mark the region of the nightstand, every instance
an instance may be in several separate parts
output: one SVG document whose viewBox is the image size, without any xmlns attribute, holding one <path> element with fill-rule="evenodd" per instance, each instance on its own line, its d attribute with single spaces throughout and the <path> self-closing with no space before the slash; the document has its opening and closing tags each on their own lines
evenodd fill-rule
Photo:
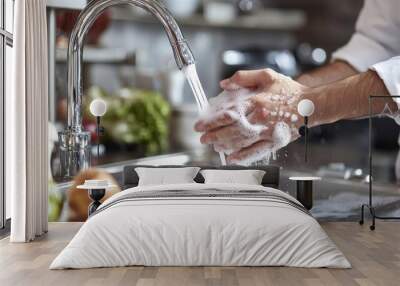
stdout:
<svg viewBox="0 0 400 286">
<path fill-rule="evenodd" d="M 84 189 L 88 191 L 88 194 L 92 201 L 88 208 L 88 216 L 91 216 L 97 209 L 101 204 L 100 200 L 105 196 L 106 190 L 107 189 L 116 186 L 109 184 L 108 180 L 85 180 L 85 181 L 84 185 L 81 185 L 76 188 L 80 189 Z"/>
<path fill-rule="evenodd" d="M 297 185 L 296 190 L 296 197 L 299 202 L 303 204 L 305 208 L 309 210 L 312 209 L 313 205 L 313 182 L 315 181 L 319 181 L 322 179 L 319 177 L 290 177 L 289 180 L 294 181 L 296 181 Z"/>
</svg>

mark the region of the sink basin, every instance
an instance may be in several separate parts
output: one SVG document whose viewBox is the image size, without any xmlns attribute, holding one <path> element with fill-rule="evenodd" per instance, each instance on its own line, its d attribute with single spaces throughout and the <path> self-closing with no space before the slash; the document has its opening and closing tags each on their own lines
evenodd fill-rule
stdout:
<svg viewBox="0 0 400 286">
<path fill-rule="evenodd" d="M 341 220 L 358 221 L 360 214 L 360 207 L 362 203 L 367 203 L 369 186 L 365 183 L 361 181 L 351 180 L 347 180 L 336 178 L 323 177 L 321 181 L 314 182 L 314 206 L 311 210 L 311 213 L 320 220 Z M 115 177 L 118 183 L 122 184 L 122 173 L 124 166 L 137 164 L 162 165 L 220 165 L 217 154 L 203 150 L 192 151 L 151 157 L 147 158 L 131 160 L 101 166 L 101 168 L 110 173 Z M 377 208 L 377 212 L 381 215 L 400 215 L 400 193 L 396 185 L 392 184 L 374 184 L 374 204 Z M 281 178 L 280 189 L 294 196 L 296 189 L 296 183 L 289 181 L 288 177 L 295 176 L 308 176 L 317 174 L 303 173 L 284 168 L 281 171 Z M 57 186 L 58 190 L 62 192 L 69 188 L 71 184 L 65 183 Z"/>
<path fill-rule="evenodd" d="M 362 203 L 367 203 L 369 199 L 369 185 L 361 180 L 347 180 L 335 178 L 324 177 L 321 181 L 314 182 L 314 206 L 311 212 L 317 218 L 323 220 L 348 220 L 355 221 L 359 219 L 360 215 L 360 207 Z M 400 193 L 398 187 L 393 184 L 373 184 L 373 202 L 377 209 L 377 212 L 381 215 L 390 216 L 400 213 Z M 299 176 L 301 173 L 286 170 L 282 170 L 281 175 L 281 189 L 295 196 L 296 184 L 288 180 L 289 177 L 294 175 Z"/>
</svg>

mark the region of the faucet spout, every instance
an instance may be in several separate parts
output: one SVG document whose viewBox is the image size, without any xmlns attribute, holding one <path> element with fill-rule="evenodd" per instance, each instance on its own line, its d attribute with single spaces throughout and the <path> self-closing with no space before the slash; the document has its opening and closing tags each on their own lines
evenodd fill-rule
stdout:
<svg viewBox="0 0 400 286">
<path fill-rule="evenodd" d="M 87 33 L 91 26 L 100 14 L 109 7 L 120 4 L 128 4 L 134 6 L 140 7 L 151 13 L 160 21 L 164 28 L 172 47 L 177 65 L 181 70 L 184 66 L 194 64 L 194 58 L 191 51 L 182 34 L 178 25 L 170 12 L 159 2 L 155 0 L 91 0 L 81 13 L 74 28 L 70 37 L 68 49 L 68 98 L 69 96 L 68 124 L 70 128 L 76 131 L 80 131 L 82 119 L 81 109 L 83 89 L 82 82 L 82 61 L 84 40 Z"/>
<path fill-rule="evenodd" d="M 144 9 L 156 17 L 163 26 L 172 48 L 177 65 L 181 69 L 186 66 L 194 64 L 195 61 L 191 51 L 179 27 L 171 13 L 161 3 L 156 0 L 91 0 L 88 4 L 82 11 L 79 16 L 76 24 L 69 39 L 68 56 L 68 128 L 59 134 L 60 147 L 61 151 L 61 173 L 67 178 L 71 178 L 81 169 L 88 167 L 90 164 L 90 134 L 82 129 L 82 97 L 83 93 L 82 74 L 82 64 L 84 40 L 89 29 L 99 15 L 103 13 L 105 9 L 112 6 L 122 4 L 127 4 L 139 7 Z"/>
</svg>

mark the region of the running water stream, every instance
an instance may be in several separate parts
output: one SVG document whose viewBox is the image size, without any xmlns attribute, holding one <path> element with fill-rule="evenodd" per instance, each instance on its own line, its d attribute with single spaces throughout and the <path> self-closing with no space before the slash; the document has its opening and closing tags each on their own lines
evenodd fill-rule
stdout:
<svg viewBox="0 0 400 286">
<path fill-rule="evenodd" d="M 201 83 L 198 76 L 195 64 L 193 64 L 183 68 L 183 71 L 185 75 L 195 97 L 199 113 L 201 116 L 208 109 L 209 105 L 208 101 Z M 225 155 L 223 152 L 219 152 L 220 159 L 222 165 L 226 165 L 226 160 Z"/>
</svg>

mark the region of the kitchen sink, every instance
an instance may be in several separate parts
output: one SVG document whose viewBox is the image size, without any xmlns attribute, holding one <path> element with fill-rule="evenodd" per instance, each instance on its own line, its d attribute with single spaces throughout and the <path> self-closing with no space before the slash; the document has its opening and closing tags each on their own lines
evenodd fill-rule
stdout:
<svg viewBox="0 0 400 286">
<path fill-rule="evenodd" d="M 348 180 L 336 178 L 322 177 L 322 180 L 314 182 L 314 206 L 311 210 L 312 214 L 319 219 L 326 220 L 346 220 L 355 221 L 359 220 L 360 214 L 360 206 L 364 203 L 368 203 L 369 197 L 369 184 L 360 179 L 356 180 Z M 388 216 L 400 215 L 400 192 L 398 187 L 394 184 L 383 184 L 377 183 L 373 185 L 373 203 L 376 207 L 377 212 L 381 215 Z M 318 174 L 302 173 L 283 169 L 281 173 L 281 189 L 295 196 L 296 183 L 287 179 L 292 176 L 309 176 Z"/>
<path fill-rule="evenodd" d="M 311 210 L 311 213 L 320 220 L 341 220 L 358 221 L 360 214 L 360 204 L 368 202 L 368 195 L 369 185 L 360 179 L 348 180 L 337 178 L 323 177 L 321 181 L 314 182 L 314 206 Z M 110 173 L 116 178 L 117 182 L 122 183 L 122 173 L 124 166 L 141 164 L 142 165 L 215 165 L 220 164 L 217 155 L 206 150 L 199 149 L 199 150 L 156 156 L 140 159 L 129 160 L 125 161 L 101 166 L 102 169 Z M 398 187 L 394 184 L 374 184 L 374 201 L 377 211 L 381 215 L 400 215 L 400 193 Z M 295 182 L 289 181 L 288 177 L 295 176 L 316 176 L 318 172 L 301 172 L 287 168 L 281 168 L 281 178 L 280 189 L 294 196 L 296 186 Z M 66 190 L 71 184 L 66 183 L 58 185 L 58 190 Z"/>
</svg>

